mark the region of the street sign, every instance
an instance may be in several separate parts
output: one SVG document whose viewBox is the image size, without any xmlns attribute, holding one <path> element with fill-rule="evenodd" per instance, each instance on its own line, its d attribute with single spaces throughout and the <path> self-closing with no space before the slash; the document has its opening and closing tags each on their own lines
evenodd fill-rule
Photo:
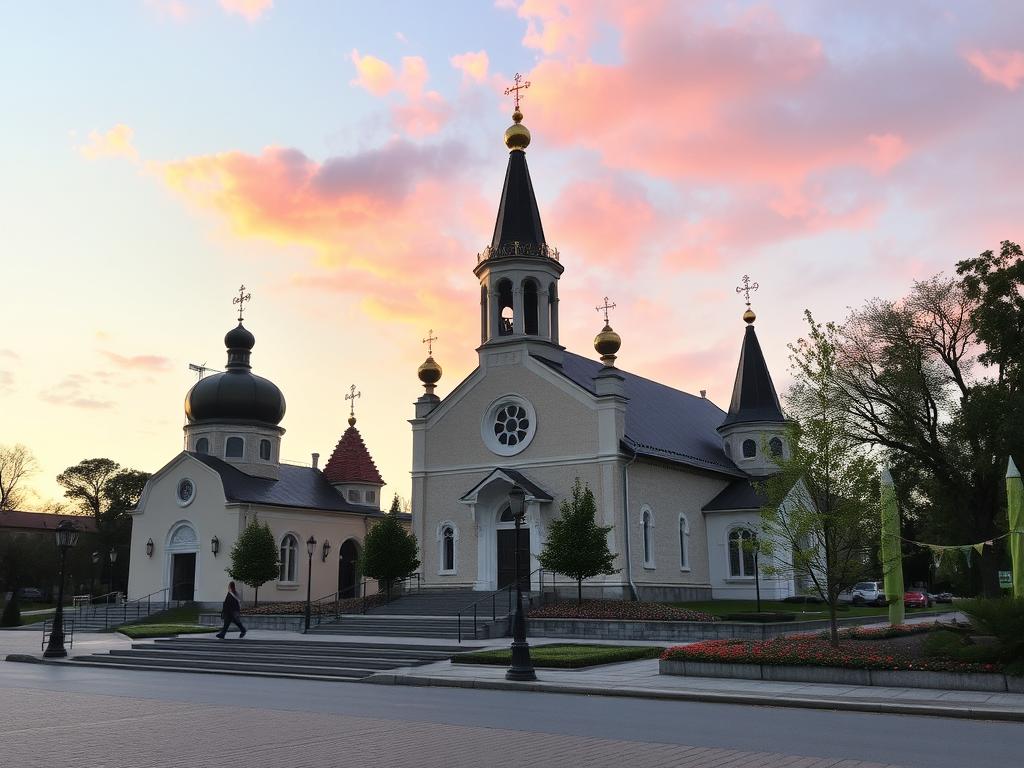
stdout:
<svg viewBox="0 0 1024 768">
<path fill-rule="evenodd" d="M 1000 588 L 1012 588 L 1012 571 L 999 571 L 998 573 L 999 583 Z"/>
</svg>

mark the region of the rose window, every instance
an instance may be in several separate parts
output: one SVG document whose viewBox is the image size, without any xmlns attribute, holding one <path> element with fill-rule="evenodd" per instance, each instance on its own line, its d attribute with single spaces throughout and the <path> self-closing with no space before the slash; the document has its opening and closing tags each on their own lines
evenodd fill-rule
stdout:
<svg viewBox="0 0 1024 768">
<path fill-rule="evenodd" d="M 526 449 L 537 432 L 537 418 L 535 410 L 531 403 L 521 396 L 509 394 L 496 399 L 482 414 L 481 433 L 484 442 L 493 453 L 503 456 L 515 455 Z"/>
<path fill-rule="evenodd" d="M 523 407 L 513 404 L 500 409 L 495 417 L 494 430 L 496 438 L 501 445 L 515 446 L 524 441 L 529 432 L 530 423 L 527 412 Z"/>
</svg>

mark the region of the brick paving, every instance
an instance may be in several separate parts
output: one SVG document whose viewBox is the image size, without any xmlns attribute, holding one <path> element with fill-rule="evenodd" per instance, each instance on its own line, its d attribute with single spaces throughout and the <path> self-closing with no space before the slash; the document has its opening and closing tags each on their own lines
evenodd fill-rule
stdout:
<svg viewBox="0 0 1024 768">
<path fill-rule="evenodd" d="M 193 768 L 223 764 L 262 768 L 327 768 L 331 766 L 443 768 L 603 767 L 663 768 L 885 768 L 882 764 L 851 760 L 596 738 L 483 727 L 399 721 L 324 713 L 287 711 L 262 708 L 171 702 L 137 698 L 11 688 L 0 689 L 0 764 L 20 768 L 73 768 Z"/>
</svg>

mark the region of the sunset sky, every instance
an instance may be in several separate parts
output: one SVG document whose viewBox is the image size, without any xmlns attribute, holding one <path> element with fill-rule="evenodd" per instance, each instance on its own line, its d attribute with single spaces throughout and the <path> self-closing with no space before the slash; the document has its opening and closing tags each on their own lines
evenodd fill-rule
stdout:
<svg viewBox="0 0 1024 768">
<path fill-rule="evenodd" d="M 617 302 L 611 322 L 623 338 L 619 366 L 727 405 L 741 341 L 743 300 L 733 290 L 745 272 L 762 287 L 752 298 L 760 341 L 780 390 L 788 379 L 786 345 L 801 335 L 803 309 L 831 321 L 871 296 L 898 297 L 911 284 L 1008 239 L 1021 242 L 1024 195 L 1024 2 L 625 2 L 524 0 L 349 3 L 278 0 L 125 0 L 101 3 L 6 3 L 0 6 L 0 321 L 0 444 L 25 443 L 39 459 L 31 507 L 61 496 L 54 476 L 80 459 L 101 456 L 154 472 L 182 449 L 183 397 L 195 379 L 188 362 L 224 365 L 223 335 L 235 322 L 231 300 L 242 282 L 252 293 L 245 324 L 256 335 L 253 370 L 280 385 L 288 403 L 281 457 L 307 463 L 312 450 L 328 456 L 346 426 L 348 385 L 359 387 L 358 425 L 392 492 L 409 496 L 412 402 L 423 392 L 414 373 L 427 352 L 420 340 L 434 328 L 442 397 L 474 368 L 479 337 L 476 253 L 490 242 L 507 156 L 502 140 L 513 106 L 503 91 L 518 70 L 532 83 L 521 106 L 534 139 L 527 154 L 548 242 L 561 250 L 561 343 L 590 356 L 603 295 Z"/>
</svg>

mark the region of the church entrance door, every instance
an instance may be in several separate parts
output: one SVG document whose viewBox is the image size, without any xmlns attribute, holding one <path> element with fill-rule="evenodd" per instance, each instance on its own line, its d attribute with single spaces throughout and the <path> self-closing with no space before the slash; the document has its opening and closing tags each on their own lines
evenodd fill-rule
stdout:
<svg viewBox="0 0 1024 768">
<path fill-rule="evenodd" d="M 194 600 L 196 553 L 177 553 L 172 556 L 172 577 L 171 600 L 177 600 L 190 601 Z"/>
<path fill-rule="evenodd" d="M 339 552 L 339 565 L 338 586 L 339 598 L 357 597 L 356 566 L 359 553 L 357 542 L 353 539 L 348 539 L 342 545 Z"/>
<path fill-rule="evenodd" d="M 498 529 L 497 534 L 497 585 L 499 589 L 509 585 L 514 585 L 515 579 L 515 551 L 516 533 L 515 529 Z M 521 528 L 519 532 L 519 564 L 521 585 L 524 590 L 530 590 L 530 532 L 528 528 Z"/>
</svg>

